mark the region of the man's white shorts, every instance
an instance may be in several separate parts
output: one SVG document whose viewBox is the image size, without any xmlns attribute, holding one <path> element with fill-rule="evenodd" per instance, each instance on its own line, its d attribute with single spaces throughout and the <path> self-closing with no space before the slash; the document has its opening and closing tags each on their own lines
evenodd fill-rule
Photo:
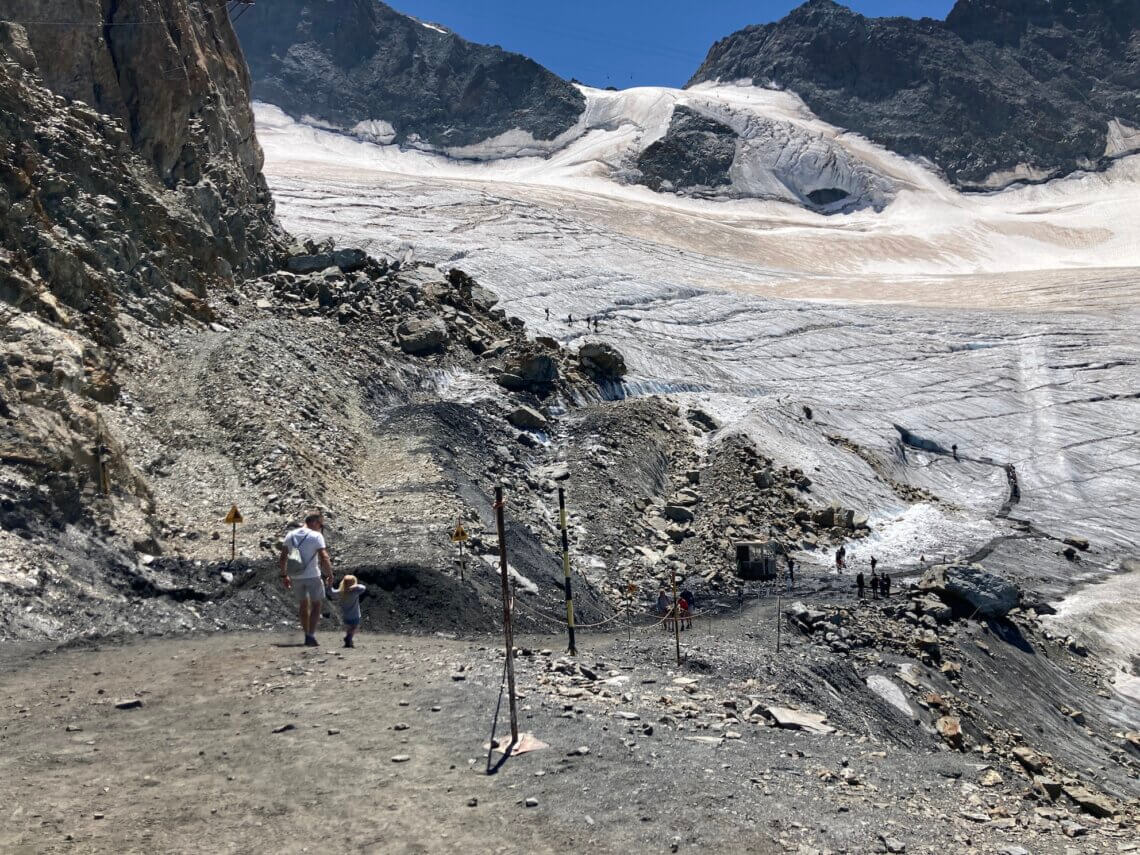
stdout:
<svg viewBox="0 0 1140 855">
<path fill-rule="evenodd" d="M 325 599 L 325 592 L 323 580 L 319 577 L 292 579 L 293 589 L 298 599 L 302 601 L 307 599 L 314 602 L 318 602 Z"/>
</svg>

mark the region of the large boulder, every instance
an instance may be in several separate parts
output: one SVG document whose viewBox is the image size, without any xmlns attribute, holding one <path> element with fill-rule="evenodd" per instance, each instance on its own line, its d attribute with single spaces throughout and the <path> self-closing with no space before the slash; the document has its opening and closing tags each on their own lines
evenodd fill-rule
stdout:
<svg viewBox="0 0 1140 855">
<path fill-rule="evenodd" d="M 361 269 L 366 266 L 368 256 L 363 250 L 356 248 L 344 248 L 329 252 L 310 254 L 291 254 L 286 261 L 286 269 L 290 272 L 298 274 L 306 274 L 325 271 L 330 267 L 345 272 L 352 272 Z"/>
<path fill-rule="evenodd" d="M 613 346 L 603 342 L 589 342 L 582 345 L 578 354 L 579 362 L 583 369 L 596 377 L 611 378 L 622 378 L 627 372 L 627 367 L 623 354 Z"/>
<path fill-rule="evenodd" d="M 1019 605 L 1022 593 L 1014 583 L 987 571 L 977 564 L 952 564 L 948 565 L 937 565 L 928 569 L 918 583 L 919 589 L 936 595 L 953 608 L 969 612 L 971 616 L 987 618 L 1000 618 Z"/>
<path fill-rule="evenodd" d="M 417 355 L 429 353 L 440 350 L 447 340 L 448 331 L 445 322 L 439 317 L 411 318 L 402 322 L 397 329 L 397 337 L 400 347 L 405 353 Z"/>
<path fill-rule="evenodd" d="M 511 424 L 521 429 L 528 430 L 545 430 L 548 425 L 548 421 L 542 413 L 526 405 L 518 407 L 509 413 L 507 417 Z"/>
<path fill-rule="evenodd" d="M 674 522 L 685 524 L 693 522 L 694 514 L 688 507 L 675 503 L 670 503 L 665 506 L 663 510 L 663 515 L 668 519 Z"/>
<path fill-rule="evenodd" d="M 507 388 L 514 389 L 539 389 L 550 386 L 558 377 L 558 366 L 554 358 L 546 353 L 528 350 L 508 358 L 503 372 L 498 378 L 498 382 Z"/>
</svg>

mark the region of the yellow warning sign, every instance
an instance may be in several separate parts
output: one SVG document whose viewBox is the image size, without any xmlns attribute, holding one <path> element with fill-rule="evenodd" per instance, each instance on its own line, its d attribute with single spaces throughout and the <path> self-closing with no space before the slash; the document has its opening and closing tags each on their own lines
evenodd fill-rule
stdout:
<svg viewBox="0 0 1140 855">
<path fill-rule="evenodd" d="M 236 505 L 233 505 L 224 520 L 224 523 L 229 524 L 238 524 L 243 522 L 243 518 L 239 510 Z"/>
<path fill-rule="evenodd" d="M 627 594 L 631 596 L 638 593 L 639 589 L 637 585 L 633 583 L 629 583 L 627 586 Z"/>
<path fill-rule="evenodd" d="M 463 527 L 461 523 L 459 523 L 451 535 L 451 542 L 459 543 L 469 540 L 469 536 Z"/>
</svg>

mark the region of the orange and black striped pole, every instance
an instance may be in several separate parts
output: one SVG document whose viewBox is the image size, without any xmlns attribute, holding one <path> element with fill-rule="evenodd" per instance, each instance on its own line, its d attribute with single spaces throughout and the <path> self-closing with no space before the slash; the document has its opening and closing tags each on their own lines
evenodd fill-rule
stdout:
<svg viewBox="0 0 1140 855">
<path fill-rule="evenodd" d="M 567 528 L 567 514 L 564 490 L 560 485 L 558 490 L 561 536 L 566 612 L 566 618 L 569 641 L 568 654 L 577 656 L 575 640 L 574 611 L 573 606 L 572 587 Z"/>
</svg>

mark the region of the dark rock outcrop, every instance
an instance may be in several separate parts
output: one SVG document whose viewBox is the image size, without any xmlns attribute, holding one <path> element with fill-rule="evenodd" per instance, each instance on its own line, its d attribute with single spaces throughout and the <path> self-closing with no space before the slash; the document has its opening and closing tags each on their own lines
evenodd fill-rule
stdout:
<svg viewBox="0 0 1140 855">
<path fill-rule="evenodd" d="M 737 135 L 730 127 L 680 105 L 675 109 L 666 135 L 646 148 L 638 158 L 637 165 L 643 176 L 641 182 L 654 190 L 690 188 L 695 186 L 714 187 L 730 184 L 729 170 L 736 155 Z"/>
<path fill-rule="evenodd" d="M 494 47 L 474 44 L 436 26 L 428 26 L 373 0 L 278 0 L 258 4 L 240 18 L 238 30 L 254 81 L 254 98 L 275 104 L 294 117 L 309 116 L 348 131 L 363 122 L 387 122 L 391 127 L 391 134 L 372 134 L 387 142 L 425 142 L 441 148 L 476 143 L 516 128 L 529 132 L 539 140 L 551 140 L 572 126 L 584 109 L 585 99 L 575 87 L 526 57 Z"/>
<path fill-rule="evenodd" d="M 747 78 L 761 86 L 776 86 L 796 92 L 823 120 L 858 132 L 901 154 L 924 157 L 940 167 L 951 181 L 964 187 L 998 184 L 1024 163 L 1028 175 L 1040 177 L 1106 165 L 1112 155 L 1140 146 L 1140 137 L 1110 141 L 1110 122 L 1140 129 L 1140 5 L 1132 0 L 959 0 L 945 21 L 863 17 L 829 0 L 810 0 L 782 20 L 768 25 L 748 27 L 716 43 L 690 82 Z"/>
</svg>

